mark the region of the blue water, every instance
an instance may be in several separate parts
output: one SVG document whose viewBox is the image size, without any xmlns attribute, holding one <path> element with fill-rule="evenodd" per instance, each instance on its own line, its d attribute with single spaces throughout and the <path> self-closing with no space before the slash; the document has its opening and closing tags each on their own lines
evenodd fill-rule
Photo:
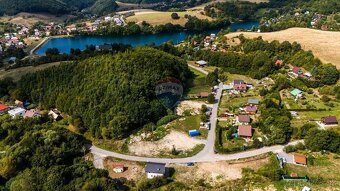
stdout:
<svg viewBox="0 0 340 191">
<path fill-rule="evenodd" d="M 106 43 L 110 44 L 111 43 L 118 43 L 129 44 L 133 46 L 141 46 L 150 44 L 155 43 L 153 44 L 159 45 L 165 42 L 171 41 L 177 44 L 182 41 L 188 36 L 194 34 L 187 32 L 177 32 L 173 33 L 150 35 L 126 36 L 84 36 L 76 37 L 58 38 L 54 38 L 50 40 L 39 48 L 35 53 L 39 55 L 44 55 L 48 48 L 58 48 L 59 52 L 68 54 L 71 48 L 78 48 L 83 51 L 86 47 L 86 45 L 101 45 Z M 248 22 L 234 23 L 227 27 L 234 31 L 240 29 L 249 30 L 253 27 L 257 27 L 260 23 L 252 21 L 246 21 Z M 206 31 L 208 34 L 213 33 L 217 34 L 221 29 L 217 29 Z"/>
</svg>

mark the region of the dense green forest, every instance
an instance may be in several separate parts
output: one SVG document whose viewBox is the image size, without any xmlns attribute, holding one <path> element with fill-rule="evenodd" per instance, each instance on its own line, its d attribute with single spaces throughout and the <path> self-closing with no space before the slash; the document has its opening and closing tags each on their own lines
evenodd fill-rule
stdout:
<svg viewBox="0 0 340 191">
<path fill-rule="evenodd" d="M 109 178 L 107 171 L 95 169 L 91 163 L 85 161 L 83 157 L 85 152 L 84 145 L 87 141 L 81 136 L 71 132 L 66 129 L 54 126 L 49 120 L 48 116 L 46 115 L 39 119 L 28 119 L 24 120 L 20 119 L 13 120 L 9 115 L 0 116 L 0 151 L 6 151 L 0 155 L 0 190 L 23 190 L 27 191 L 46 190 L 114 190 L 120 190 L 125 188 L 119 181 Z"/>
<path fill-rule="evenodd" d="M 185 87 L 185 82 L 191 77 L 191 73 L 188 68 L 185 62 L 179 58 L 155 49 L 143 47 L 124 53 L 118 53 L 114 55 L 106 55 L 93 58 L 77 63 L 69 63 L 25 76 L 18 83 L 18 87 L 12 95 L 22 100 L 29 99 L 36 103 L 41 103 L 44 108 L 56 107 L 60 110 L 82 120 L 82 127 L 87 127 L 81 131 L 90 131 L 95 137 L 120 138 L 129 135 L 132 131 L 142 127 L 146 124 L 152 122 L 156 123 L 159 119 L 167 114 L 167 110 L 156 97 L 155 92 L 155 88 L 157 83 L 161 78 L 170 76 L 179 79 Z"/>
<path fill-rule="evenodd" d="M 6 14 L 11 15 L 21 12 L 38 12 L 56 14 L 62 14 L 69 13 L 73 11 L 79 11 L 86 8 L 91 7 L 91 9 L 94 13 L 98 14 L 104 11 L 110 11 L 116 9 L 116 3 L 112 0 L 97 0 L 99 1 L 93 0 L 0 0 L 0 15 Z"/>
<path fill-rule="evenodd" d="M 94 5 L 92 5 L 89 9 L 89 11 L 95 14 L 97 14 L 101 15 L 110 13 L 115 11 L 118 5 L 117 4 L 115 1 L 116 0 L 97 0 Z"/>
</svg>

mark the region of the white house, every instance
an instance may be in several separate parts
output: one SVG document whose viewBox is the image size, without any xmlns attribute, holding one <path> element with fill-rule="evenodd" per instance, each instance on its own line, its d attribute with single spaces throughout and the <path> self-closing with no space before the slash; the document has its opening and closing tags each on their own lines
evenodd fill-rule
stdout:
<svg viewBox="0 0 340 191">
<path fill-rule="evenodd" d="M 113 166 L 113 171 L 116 173 L 120 173 L 124 172 L 124 165 L 118 164 Z"/>
<path fill-rule="evenodd" d="M 18 117 L 23 117 L 25 114 L 26 110 L 22 108 L 16 108 L 14 109 L 13 109 L 9 111 L 8 110 L 8 114 L 13 118 Z"/>
<path fill-rule="evenodd" d="M 155 178 L 153 177 L 165 176 L 165 164 L 163 163 L 156 163 L 148 162 L 146 166 L 145 171 L 147 174 L 147 178 L 150 179 Z"/>
</svg>

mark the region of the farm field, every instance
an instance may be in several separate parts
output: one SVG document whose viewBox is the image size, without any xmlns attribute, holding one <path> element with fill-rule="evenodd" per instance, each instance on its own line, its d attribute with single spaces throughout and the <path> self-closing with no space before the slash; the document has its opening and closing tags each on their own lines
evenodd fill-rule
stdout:
<svg viewBox="0 0 340 191">
<path fill-rule="evenodd" d="M 340 49 L 340 33 L 338 32 L 323 31 L 319 30 L 303 28 L 292 28 L 276 32 L 257 33 L 255 32 L 238 32 L 225 35 L 229 38 L 237 36 L 241 34 L 248 38 L 255 38 L 261 35 L 263 39 L 270 41 L 277 40 L 281 42 L 286 41 L 293 42 L 295 41 L 301 44 L 302 48 L 305 50 L 311 50 L 316 57 L 320 59 L 324 63 L 331 63 L 335 65 L 340 70 L 340 53 L 339 55 Z"/>
<path fill-rule="evenodd" d="M 154 26 L 169 23 L 182 25 L 182 26 L 186 23 L 187 19 L 183 17 L 187 14 L 188 15 L 199 17 L 197 18 L 201 19 L 206 19 L 211 20 L 211 18 L 207 16 L 201 14 L 200 11 L 194 11 L 176 12 L 180 17 L 180 19 L 175 20 L 171 18 L 171 14 L 174 12 L 164 12 L 154 11 L 150 10 L 150 11 L 137 12 L 136 11 L 134 16 L 127 17 L 126 20 L 128 22 L 135 22 L 139 24 L 145 21 Z"/>
<path fill-rule="evenodd" d="M 49 14 L 45 14 L 29 13 L 23 12 L 13 16 L 4 16 L 0 17 L 0 22 L 9 22 L 17 24 L 19 24 L 27 26 L 31 26 L 37 22 L 40 21 L 46 23 L 55 22 L 59 23 L 62 22 L 71 16 L 66 15 L 62 16 L 57 16 Z"/>
</svg>

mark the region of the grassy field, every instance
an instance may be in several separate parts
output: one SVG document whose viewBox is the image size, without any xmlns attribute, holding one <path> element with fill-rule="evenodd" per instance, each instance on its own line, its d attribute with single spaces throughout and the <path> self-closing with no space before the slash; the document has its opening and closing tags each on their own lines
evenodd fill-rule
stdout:
<svg viewBox="0 0 340 191">
<path fill-rule="evenodd" d="M 194 79 L 190 82 L 191 86 L 187 92 L 185 93 L 189 95 L 192 94 L 196 94 L 202 92 L 208 92 L 212 89 L 211 88 L 210 86 L 206 84 L 206 75 L 192 68 L 189 69 L 194 73 Z"/>
<path fill-rule="evenodd" d="M 281 42 L 286 41 L 293 42 L 295 41 L 301 44 L 302 48 L 306 50 L 311 50 L 315 56 L 325 63 L 331 63 L 337 66 L 338 70 L 340 67 L 340 33 L 338 32 L 334 32 L 317 30 L 304 28 L 291 28 L 286 30 L 275 32 L 266 33 L 244 32 L 231 33 L 226 35 L 229 39 L 230 38 L 237 36 L 241 34 L 248 38 L 255 38 L 259 36 L 262 36 L 264 40 L 272 41 L 277 40 Z"/>
<path fill-rule="evenodd" d="M 171 14 L 174 12 L 161 12 L 155 11 L 149 10 L 151 11 L 136 12 L 134 16 L 128 17 L 126 19 L 127 22 L 133 22 L 140 23 L 144 21 L 148 22 L 149 23 L 154 26 L 168 23 L 184 25 L 186 23 L 187 19 L 184 18 L 185 14 L 198 17 L 200 19 L 206 19 L 211 20 L 211 18 L 207 16 L 201 14 L 200 11 L 190 11 L 180 12 L 176 12 L 180 17 L 180 19 L 175 20 L 171 18 Z"/>
<path fill-rule="evenodd" d="M 6 70 L 0 70 L 0 79 L 5 79 L 3 78 L 9 77 L 13 79 L 14 81 L 18 81 L 23 75 L 34 72 L 45 69 L 51 67 L 60 65 L 60 62 L 53 62 L 55 63 L 50 63 L 37 66 L 33 66 L 23 67 L 18 68 L 5 71 Z"/>
<path fill-rule="evenodd" d="M 44 14 L 30 13 L 23 12 L 13 16 L 4 16 L 0 17 L 0 22 L 9 22 L 22 25 L 31 26 L 37 22 L 40 21 L 47 23 L 53 22 L 60 23 L 72 16 L 66 15 L 58 17 L 60 16 L 57 16 L 48 14 Z"/>
<path fill-rule="evenodd" d="M 195 115 L 197 116 L 187 116 L 183 118 L 176 120 L 173 124 L 172 122 L 172 127 L 173 129 L 181 131 L 188 134 L 189 129 L 190 130 L 195 130 L 193 129 L 199 130 L 201 134 L 199 137 L 202 138 L 206 138 L 208 134 L 208 130 L 202 129 L 201 131 L 199 128 L 201 120 L 199 115 Z"/>
</svg>

